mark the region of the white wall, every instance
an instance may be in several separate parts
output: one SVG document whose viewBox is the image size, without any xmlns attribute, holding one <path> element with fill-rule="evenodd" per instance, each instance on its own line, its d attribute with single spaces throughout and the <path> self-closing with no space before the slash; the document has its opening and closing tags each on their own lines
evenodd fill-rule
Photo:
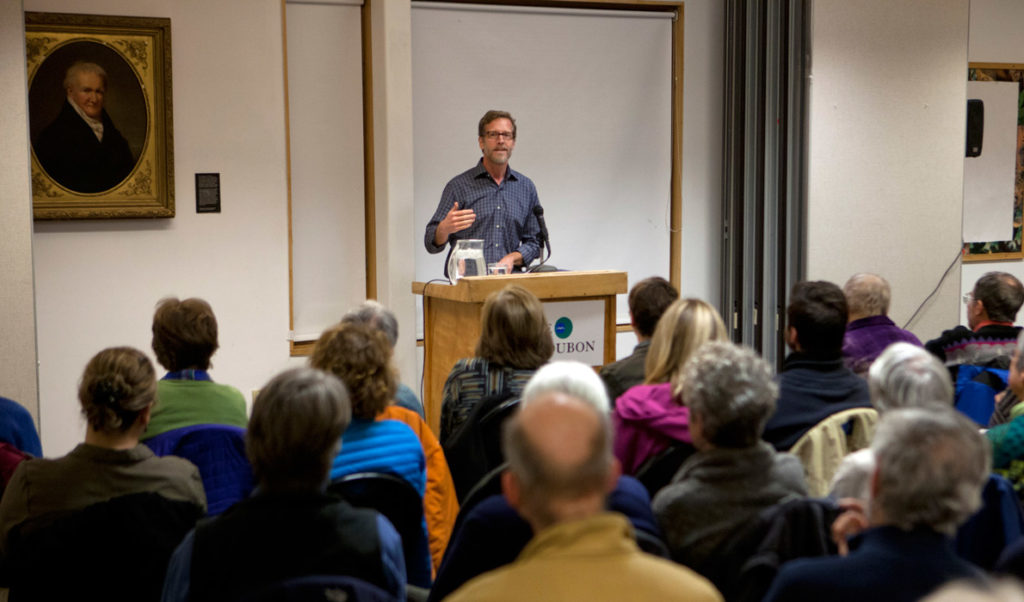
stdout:
<svg viewBox="0 0 1024 602">
<path fill-rule="evenodd" d="M 164 295 L 197 296 L 207 299 L 218 315 L 221 347 L 213 359 L 212 378 L 238 387 L 246 396 L 293 360 L 288 359 L 288 286 L 281 4 L 278 0 L 89 0 L 87 7 L 74 0 L 28 0 L 25 10 L 166 17 L 172 20 L 176 217 L 172 219 L 81 222 L 35 222 L 35 237 L 40 392 L 44 451 L 48 456 L 63 454 L 82 438 L 84 427 L 77 410 L 76 386 L 88 357 L 108 345 L 133 345 L 148 352 L 153 305 Z M 194 173 L 220 172 L 222 185 L 222 214 L 195 214 Z"/>
<path fill-rule="evenodd" d="M 373 69 L 375 213 L 377 300 L 391 309 L 398 317 L 400 337 L 395 349 L 395 363 L 405 383 L 418 391 L 417 352 L 415 345 L 416 303 L 411 291 L 411 284 L 414 278 L 414 249 L 418 244 L 417 229 L 424 226 L 413 224 L 413 150 L 409 140 L 412 130 L 411 10 L 408 2 L 374 1 L 371 5 L 372 64 Z"/>
<path fill-rule="evenodd" d="M 972 0 L 970 8 L 970 23 L 968 62 L 1024 63 L 1024 38 L 1020 32 L 1020 26 L 1024 21 L 1024 3 L 1017 0 Z M 971 291 L 975 282 L 985 272 L 998 270 L 1012 273 L 1019 279 L 1024 280 L 1024 263 L 1020 260 L 980 262 L 967 263 L 962 266 L 961 293 Z M 966 308 L 960 305 L 960 323 L 966 323 Z M 1024 315 L 1018 314 L 1018 324 L 1024 319 Z"/>
<path fill-rule="evenodd" d="M 293 329 L 298 340 L 315 340 L 324 329 L 336 323 L 345 312 L 365 300 L 366 278 L 365 250 L 364 165 L 361 7 L 354 5 L 287 3 L 287 58 L 289 138 L 291 177 Z"/>
<path fill-rule="evenodd" d="M 36 342 L 31 233 L 32 215 L 29 158 L 24 151 L 28 144 L 27 113 L 27 100 L 24 87 L 16 84 L 26 80 L 24 33 L 21 0 L 0 3 L 0 81 L 8 82 L 0 88 L 0 140 L 0 255 L 0 342 L 0 395 L 17 400 L 28 408 L 38 422 L 38 392 L 36 368 Z"/>
<path fill-rule="evenodd" d="M 685 29 L 684 52 L 682 206 L 681 295 L 702 298 L 717 307 L 721 296 L 721 209 L 724 30 L 724 3 L 719 0 L 686 0 L 684 9 Z"/>
<path fill-rule="evenodd" d="M 856 271 L 872 271 L 884 276 L 893 284 L 892 318 L 901 325 L 931 292 L 960 250 L 965 114 L 968 0 L 935 0 L 926 3 L 915 0 L 816 0 L 812 7 L 812 32 L 807 240 L 807 277 L 842 283 Z M 924 341 L 956 323 L 960 273 L 955 268 L 910 328 Z"/>
</svg>

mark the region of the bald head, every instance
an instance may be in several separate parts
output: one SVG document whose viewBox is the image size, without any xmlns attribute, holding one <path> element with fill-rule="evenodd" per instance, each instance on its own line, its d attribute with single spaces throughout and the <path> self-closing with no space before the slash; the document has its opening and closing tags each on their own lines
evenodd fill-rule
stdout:
<svg viewBox="0 0 1024 602">
<path fill-rule="evenodd" d="M 891 298 L 891 292 L 889 284 L 885 279 L 878 275 L 870 273 L 859 273 L 852 276 L 843 287 L 843 291 L 846 298 L 848 307 L 849 321 L 855 320 L 878 315 L 887 315 Z"/>
<path fill-rule="evenodd" d="M 601 420 L 587 403 L 563 393 L 550 392 L 524 406 L 519 419 L 526 441 L 553 471 L 571 472 L 584 463 L 592 455 L 594 442 L 601 429 Z"/>
<path fill-rule="evenodd" d="M 567 393 L 556 391 L 547 391 L 536 396 L 509 420 L 504 432 L 503 446 L 510 468 L 503 483 L 506 495 L 511 503 L 536 528 L 571 519 L 592 515 L 602 509 L 606 495 L 618 476 L 611 450 L 611 431 L 608 415 L 598 410 L 593 404 Z"/>
</svg>

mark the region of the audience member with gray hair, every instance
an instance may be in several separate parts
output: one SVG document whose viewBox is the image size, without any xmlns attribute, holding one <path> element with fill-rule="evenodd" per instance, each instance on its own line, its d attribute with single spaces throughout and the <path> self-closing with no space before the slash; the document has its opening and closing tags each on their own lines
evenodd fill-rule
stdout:
<svg viewBox="0 0 1024 602">
<path fill-rule="evenodd" d="M 953 404 L 953 386 L 947 369 L 931 354 L 922 348 L 908 343 L 899 342 L 889 346 L 872 365 L 868 374 L 868 383 L 872 404 L 880 413 L 899 408 L 936 406 L 949 409 Z M 846 456 L 833 478 L 829 496 L 836 499 L 853 498 L 864 501 L 868 499 L 870 478 L 874 471 L 874 454 L 869 447 Z"/>
<path fill-rule="evenodd" d="M 769 365 L 753 351 L 727 342 L 708 342 L 701 347 L 684 368 L 682 398 L 690 410 L 690 426 L 696 453 L 686 460 L 671 483 L 654 497 L 653 508 L 674 559 L 700 572 L 734 530 L 766 508 L 789 498 L 806 495 L 804 472 L 800 461 L 792 455 L 778 453 L 761 438 L 765 424 L 774 411 L 778 392 Z"/>
<path fill-rule="evenodd" d="M 399 334 L 398 322 L 394 313 L 382 304 L 374 300 L 366 300 L 358 306 L 349 311 L 342 317 L 341 322 L 346 323 L 360 323 L 372 326 L 384 333 L 393 349 L 397 343 Z M 417 413 L 421 418 L 425 419 L 423 406 L 417 395 L 410 387 L 399 381 L 394 401 L 396 405 L 410 410 Z"/>
<path fill-rule="evenodd" d="M 872 482 L 867 530 L 858 535 L 847 556 L 793 560 L 783 566 L 765 598 L 767 602 L 824 599 L 837 602 L 883 599 L 889 602 L 916 601 L 948 582 L 959 579 L 984 579 L 984 572 L 955 554 L 949 539 L 959 525 L 980 507 L 982 488 L 988 477 L 990 458 L 988 445 L 973 423 L 956 411 L 930 407 L 892 410 L 882 417 L 871 446 L 878 462 Z"/>
<path fill-rule="evenodd" d="M 880 413 L 892 409 L 903 407 L 921 407 L 934 402 L 950 408 L 953 403 L 953 385 L 948 371 L 935 357 L 919 346 L 903 342 L 891 344 L 872 365 L 868 373 L 868 384 L 872 404 Z"/>
<path fill-rule="evenodd" d="M 721 596 L 707 581 L 686 568 L 642 552 L 633 540 L 632 530 L 624 515 L 605 511 L 606 498 L 617 482 L 620 467 L 612 452 L 612 431 L 604 385 L 589 367 L 561 363 L 538 372 L 524 391 L 525 400 L 518 413 L 508 420 L 503 435 L 503 448 L 510 466 L 502 476 L 503 495 L 532 528 L 534 536 L 513 563 L 472 580 L 446 599 L 454 601 L 585 600 L 637 599 L 709 601 L 721 600 Z"/>
<path fill-rule="evenodd" d="M 601 379 L 590 366 L 574 361 L 559 361 L 547 364 L 539 368 L 525 386 L 521 398 L 521 404 L 527 405 L 547 394 L 560 393 L 574 397 L 589 404 L 600 413 L 608 414 L 610 410 L 609 399 Z"/>
<path fill-rule="evenodd" d="M 324 491 L 331 463 L 340 446 L 341 435 L 352 419 L 352 408 L 347 388 L 336 376 L 304 366 L 281 373 L 264 386 L 254 402 L 246 439 L 246 450 L 259 486 L 254 495 L 192 531 L 173 554 L 162 598 L 165 602 L 192 600 L 231 600 L 243 598 L 284 580 L 313 575 L 347 575 L 366 581 L 404 600 L 406 575 L 401 539 L 389 521 L 375 511 L 355 508 Z"/>
<path fill-rule="evenodd" d="M 881 276 L 869 273 L 856 273 L 843 286 L 848 308 L 848 321 L 843 343 L 842 354 L 847 366 L 856 373 L 864 374 L 880 354 L 891 344 L 897 342 L 904 342 L 921 347 L 921 342 L 914 334 L 897 326 L 888 316 L 891 297 L 891 290 L 888 282 Z"/>
</svg>

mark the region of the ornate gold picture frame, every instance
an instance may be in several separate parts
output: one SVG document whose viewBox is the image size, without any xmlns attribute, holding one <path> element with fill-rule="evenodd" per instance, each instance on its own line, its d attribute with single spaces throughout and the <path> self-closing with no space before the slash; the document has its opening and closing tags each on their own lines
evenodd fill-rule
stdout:
<svg viewBox="0 0 1024 602">
<path fill-rule="evenodd" d="M 174 217 L 174 195 L 171 46 L 170 19 L 27 12 L 26 17 L 26 46 L 34 212 L 35 219 L 86 219 Z"/>
</svg>

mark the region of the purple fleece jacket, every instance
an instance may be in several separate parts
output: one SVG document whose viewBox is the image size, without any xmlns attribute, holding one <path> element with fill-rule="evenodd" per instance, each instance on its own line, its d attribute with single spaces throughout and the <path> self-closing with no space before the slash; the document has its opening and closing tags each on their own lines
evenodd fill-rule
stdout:
<svg viewBox="0 0 1024 602">
<path fill-rule="evenodd" d="M 633 475 L 645 460 L 677 442 L 691 443 L 688 408 L 673 401 L 670 383 L 648 385 L 643 384 L 632 387 L 617 399 L 613 417 L 615 432 L 614 453 L 621 463 L 624 474 Z"/>
</svg>

